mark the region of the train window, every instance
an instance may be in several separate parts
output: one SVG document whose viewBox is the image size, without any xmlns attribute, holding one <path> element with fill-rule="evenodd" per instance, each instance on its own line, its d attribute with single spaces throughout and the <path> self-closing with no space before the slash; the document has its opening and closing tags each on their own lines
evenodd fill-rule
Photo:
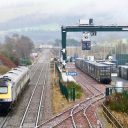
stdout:
<svg viewBox="0 0 128 128">
<path fill-rule="evenodd" d="M 2 86 L 6 85 L 6 81 L 4 79 L 0 79 L 0 86 Z"/>
<path fill-rule="evenodd" d="M 3 94 L 8 92 L 8 91 L 7 87 L 2 86 L 4 87 L 2 87 L 1 85 L 0 89 L 0 93 Z"/>
</svg>

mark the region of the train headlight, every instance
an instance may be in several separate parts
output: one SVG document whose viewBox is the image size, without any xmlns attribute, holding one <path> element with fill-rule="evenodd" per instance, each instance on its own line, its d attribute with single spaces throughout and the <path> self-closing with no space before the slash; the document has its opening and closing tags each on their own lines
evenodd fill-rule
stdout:
<svg viewBox="0 0 128 128">
<path fill-rule="evenodd" d="M 13 100 L 10 99 L 6 99 L 5 101 L 9 102 Z"/>
</svg>

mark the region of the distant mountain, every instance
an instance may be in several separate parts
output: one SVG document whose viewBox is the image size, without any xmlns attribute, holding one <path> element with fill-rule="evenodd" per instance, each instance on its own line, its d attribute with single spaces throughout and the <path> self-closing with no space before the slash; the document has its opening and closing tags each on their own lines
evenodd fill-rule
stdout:
<svg viewBox="0 0 128 128">
<path fill-rule="evenodd" d="M 38 41 L 47 42 L 52 40 L 53 41 L 56 39 L 61 39 L 61 26 L 64 25 L 64 26 L 69 25 L 78 25 L 78 20 L 84 15 L 66 15 L 68 14 L 62 15 L 54 15 L 54 16 L 41 13 L 38 14 L 38 16 L 36 13 L 29 15 L 21 16 L 3 23 L 0 23 L 0 42 L 3 41 L 5 35 L 9 35 L 12 34 L 17 33 L 20 35 L 24 35 L 30 37 L 33 41 L 38 42 Z M 98 32 L 96 37 L 92 37 L 96 42 L 108 40 L 119 39 L 128 37 L 128 33 L 120 33 L 122 32 L 114 33 L 104 32 L 102 33 Z M 69 33 L 67 34 L 67 38 L 69 38 L 74 39 L 80 41 L 82 36 L 82 32 L 78 33 Z M 72 43 L 69 44 L 72 45 Z M 98 17 L 97 20 L 98 22 Z"/>
</svg>

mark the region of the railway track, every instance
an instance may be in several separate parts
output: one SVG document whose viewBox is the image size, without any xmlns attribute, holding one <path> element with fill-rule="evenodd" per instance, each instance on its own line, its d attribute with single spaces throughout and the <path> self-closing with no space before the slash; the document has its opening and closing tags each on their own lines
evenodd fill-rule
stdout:
<svg viewBox="0 0 128 128">
<path fill-rule="evenodd" d="M 104 98 L 104 89 L 102 86 L 103 89 L 99 89 L 98 86 L 94 86 L 94 84 L 101 85 L 96 83 L 98 82 L 96 82 L 90 78 L 89 79 L 87 75 L 85 75 L 81 72 L 79 72 L 80 78 L 81 79 L 78 79 L 75 77 L 76 78 L 78 83 L 81 84 L 81 85 L 84 89 L 89 91 L 91 93 L 89 97 L 90 100 L 91 98 L 89 105 L 86 106 L 83 110 L 83 112 L 81 111 L 74 116 L 74 118 L 73 122 L 77 122 L 72 126 L 77 127 L 82 127 L 82 128 L 86 127 L 84 128 L 88 127 L 92 128 L 93 127 L 98 127 L 97 125 L 101 125 L 99 127 L 102 127 L 102 125 L 100 121 L 99 121 L 97 116 L 95 112 L 96 110 L 96 106 L 95 104 L 95 108 L 93 104 L 97 103 L 100 100 Z M 92 122 L 96 122 L 93 124 L 92 126 Z M 89 122 L 87 123 L 82 123 L 84 122 Z M 99 98 L 96 97 L 98 96 Z M 88 109 L 91 108 L 90 110 Z M 91 114 L 91 119 L 90 117 Z M 87 81 L 87 77 L 88 79 Z M 86 114 L 87 113 L 89 114 Z M 98 121 L 98 124 L 97 123 Z"/>
<path fill-rule="evenodd" d="M 14 108 L 15 108 L 15 104 L 12 109 L 13 110 L 11 110 L 6 114 L 5 112 L 4 116 L 2 113 L 0 116 L 1 116 L 0 119 L 0 128 L 4 128 L 8 126 L 7 125 L 9 121 L 12 117 Z M 34 77 L 34 75 L 37 75 L 38 69 L 39 68 L 42 66 L 39 64 L 38 64 L 34 66 L 32 71 L 30 71 L 34 73 L 33 74 L 32 76 Z M 12 123 L 11 126 L 13 126 Z M 31 91 L 31 90 L 30 89 L 30 91 Z"/>
<path fill-rule="evenodd" d="M 48 55 L 46 59 L 46 56 L 44 54 L 46 53 L 44 52 L 48 52 L 47 50 L 42 53 L 42 54 L 45 56 L 38 58 L 39 62 L 37 60 L 37 64 L 36 62 L 32 67 L 30 67 L 29 75 L 30 73 L 30 82 L 23 92 L 20 96 L 17 103 L 15 104 L 10 113 L 9 116 L 0 117 L 0 128 L 16 128 L 20 127 L 20 124 L 26 108 L 32 93 L 38 78 L 41 71 L 42 66 L 44 65 L 45 67 L 44 69 L 46 70 L 48 69 L 49 71 L 49 57 Z M 40 92 L 40 97 L 42 94 L 42 98 L 43 96 L 42 100 L 39 101 L 41 102 L 37 102 L 41 105 L 39 107 L 37 104 L 38 110 L 40 107 L 40 115 L 39 112 L 35 114 L 38 115 L 38 119 L 37 117 L 36 120 L 34 127 L 30 124 L 33 128 L 34 128 L 36 124 L 37 125 L 42 121 L 42 117 L 45 117 L 46 113 L 46 111 L 44 116 L 44 113 L 43 113 L 46 108 L 46 101 L 49 101 L 45 99 L 43 99 L 44 98 L 46 97 L 44 95 L 48 93 L 44 91 L 44 93 L 43 94 L 43 90 L 41 94 Z M 48 73 L 44 71 L 41 77 L 39 82 L 39 86 L 43 85 L 44 83 L 44 79 L 45 77 Z M 48 78 L 45 79 L 45 84 L 49 84 L 47 80 Z M 46 86 L 46 88 L 48 88 L 51 86 Z M 44 104 L 44 100 L 46 100 L 45 102 Z M 29 128 L 28 125 L 27 128 Z M 46 64 L 47 66 L 45 66 Z M 42 78 L 42 82 L 41 80 Z M 36 98 L 34 99 L 36 100 Z M 34 102 L 36 103 L 36 101 Z M 43 107 L 45 106 L 45 108 Z M 33 110 L 32 108 L 31 110 Z M 40 63 L 41 62 L 43 63 Z M 45 90 L 45 87 L 44 88 Z M 49 105 L 49 102 L 48 103 Z M 30 114 L 30 111 L 29 112 Z M 50 117 L 50 114 L 49 115 Z"/>
<path fill-rule="evenodd" d="M 33 127 L 37 127 L 39 120 L 40 116 L 40 112 L 42 108 L 43 110 L 43 105 L 42 105 L 44 94 L 46 80 L 46 76 L 47 72 L 46 74 L 47 67 L 45 65 L 41 70 L 39 76 L 37 80 L 31 96 L 26 108 L 25 112 L 23 116 L 20 124 L 20 128 L 22 128 L 27 127 L 25 128 Z M 41 83 L 40 79 L 41 81 L 43 78 L 43 83 Z"/>
<path fill-rule="evenodd" d="M 30 77 L 30 80 L 34 77 L 36 72 L 40 65 L 41 64 L 34 64 L 34 65 L 31 69 L 29 73 Z"/>
<path fill-rule="evenodd" d="M 74 114 L 78 113 L 84 109 L 84 108 L 90 104 L 90 102 L 91 98 L 86 99 L 88 100 L 83 101 L 80 103 L 76 105 L 64 112 L 59 114 L 60 115 L 57 115 L 51 119 L 49 120 L 48 120 L 37 127 L 47 128 L 50 127 L 59 127 L 57 128 L 62 127 L 66 127 L 67 125 L 67 128 L 69 127 L 73 127 L 71 126 L 75 127 L 75 125 L 74 116 L 73 118 Z M 102 95 L 100 91 L 98 89 L 95 91 L 99 93 L 98 94 Z M 92 90 L 88 88 L 88 89 L 92 94 Z M 91 88 L 94 88 L 93 91 L 96 89 L 93 87 Z M 74 111 L 75 109 L 75 113 Z"/>
<path fill-rule="evenodd" d="M 100 93 L 102 93 L 104 96 L 105 90 L 105 86 L 97 83 L 95 84 L 95 81 L 93 84 L 93 81 L 95 80 L 88 80 L 87 82 L 87 78 L 81 75 L 80 76 L 80 80 L 79 78 L 75 78 L 80 85 L 81 85 L 83 89 L 88 90 L 91 94 L 89 95 L 96 95 Z M 93 85 L 97 85 L 95 86 Z"/>
<path fill-rule="evenodd" d="M 48 72 L 48 68 L 49 64 L 47 63 L 46 62 L 46 67 L 45 68 L 46 72 L 44 74 L 44 79 L 43 88 L 41 94 L 41 96 L 39 104 L 37 116 L 35 126 L 36 128 L 38 126 L 41 121 L 42 123 L 43 118 L 45 117 L 44 110 L 46 110 L 45 107 L 45 102 L 46 96 L 45 98 L 46 94 L 47 90 L 46 92 L 48 84 L 47 82 L 48 80 L 48 75 L 47 77 Z"/>
<path fill-rule="evenodd" d="M 45 122 L 39 125 L 38 127 L 46 128 L 51 127 L 59 127 L 57 128 L 64 127 L 66 128 L 73 127 L 75 128 L 80 126 L 78 122 L 77 123 L 76 119 L 78 120 L 80 118 L 76 118 L 77 116 L 79 114 L 83 116 L 84 123 L 85 121 L 86 123 L 82 126 L 87 126 L 87 127 L 91 126 L 89 121 L 88 114 L 85 113 L 85 109 L 87 111 L 88 106 L 89 106 L 95 103 L 104 97 L 103 94 L 103 92 L 99 89 L 96 88 L 96 87 L 88 85 L 89 84 L 91 84 L 89 83 L 93 81 L 87 81 L 86 84 L 87 85 L 83 88 L 85 88 L 90 91 L 90 96 L 93 96 L 91 97 L 90 97 L 86 100 L 76 105 L 64 112 L 60 114 Z M 84 82 L 80 83 L 83 84 L 84 84 Z M 79 121 L 81 122 L 80 119 Z M 80 81 L 82 81 L 81 79 Z"/>
<path fill-rule="evenodd" d="M 85 110 L 91 106 L 96 102 L 102 98 L 103 98 L 102 95 L 103 94 L 99 95 L 98 95 L 94 97 L 92 97 L 87 101 L 89 102 L 83 105 L 85 106 L 78 105 L 74 110 L 72 113 L 72 117 L 73 115 L 72 120 L 74 122 L 73 125 L 74 128 L 80 127 L 85 128 L 90 127 L 88 128 L 93 128 L 92 124 L 91 126 L 92 122 L 92 118 L 91 120 L 89 117 L 85 112 Z M 91 108 L 91 112 L 89 109 L 88 113 L 91 114 L 89 113 L 93 112 Z M 80 106 L 82 109 L 79 109 Z M 95 120 L 94 118 L 93 121 Z"/>
<path fill-rule="evenodd" d="M 64 112 L 61 113 L 55 116 L 48 120 L 37 126 L 37 128 L 47 128 L 52 127 L 50 128 L 55 127 L 59 127 L 57 128 L 64 126 L 65 126 L 65 128 L 66 128 L 66 123 L 65 124 L 66 120 L 68 122 L 70 120 L 71 123 L 70 123 L 69 122 L 67 128 L 69 127 L 69 124 L 71 125 L 70 126 L 73 126 L 74 122 L 73 124 L 74 120 L 73 122 L 74 117 L 72 116 L 79 112 L 83 110 L 86 106 L 90 104 L 91 98 L 90 99 L 86 99 L 85 101 L 80 102 L 80 103 L 75 105 Z"/>
<path fill-rule="evenodd" d="M 89 126 L 89 128 L 98 127 L 102 128 L 102 126 L 103 126 L 101 122 L 98 118 L 96 114 L 96 110 L 98 106 L 99 105 L 97 105 L 99 101 L 104 99 L 104 96 L 101 94 L 102 95 L 97 98 L 92 98 L 91 103 L 85 108 L 83 113 L 88 122 Z"/>
<path fill-rule="evenodd" d="M 68 128 L 69 127 L 73 127 L 75 128 L 80 127 L 84 128 L 85 126 L 85 128 L 90 126 L 91 123 L 90 122 L 88 118 L 87 117 L 86 115 L 85 117 L 85 113 L 81 111 L 84 111 L 86 108 L 87 107 L 91 105 L 100 99 L 97 97 L 102 97 L 103 99 L 103 95 L 102 92 L 100 92 L 97 88 L 96 91 L 94 89 L 96 88 L 94 88 L 92 92 L 92 88 L 85 87 L 93 94 L 92 97 L 89 98 L 85 101 L 81 103 L 74 106 L 71 110 L 70 116 L 70 120 L 68 119 L 65 120 L 67 121 L 64 121 L 56 126 L 59 128 L 60 127 L 64 127 L 64 126 Z M 86 117 L 86 119 L 84 118 Z M 65 125 L 66 124 L 68 125 Z"/>
<path fill-rule="evenodd" d="M 10 113 L 8 113 L 5 117 L 1 117 L 0 120 L 0 128 L 3 128 L 5 124 L 9 117 Z"/>
</svg>

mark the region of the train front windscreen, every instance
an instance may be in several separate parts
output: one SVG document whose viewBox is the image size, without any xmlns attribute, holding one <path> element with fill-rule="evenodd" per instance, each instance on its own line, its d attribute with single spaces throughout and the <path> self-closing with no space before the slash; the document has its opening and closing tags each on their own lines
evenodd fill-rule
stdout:
<svg viewBox="0 0 128 128">
<path fill-rule="evenodd" d="M 0 86 L 0 94 L 3 94 L 8 92 L 7 86 Z"/>
<path fill-rule="evenodd" d="M 8 89 L 7 90 L 7 85 L 8 85 L 6 80 L 4 79 L 0 79 L 0 94 L 2 94 L 7 93 Z"/>
</svg>

